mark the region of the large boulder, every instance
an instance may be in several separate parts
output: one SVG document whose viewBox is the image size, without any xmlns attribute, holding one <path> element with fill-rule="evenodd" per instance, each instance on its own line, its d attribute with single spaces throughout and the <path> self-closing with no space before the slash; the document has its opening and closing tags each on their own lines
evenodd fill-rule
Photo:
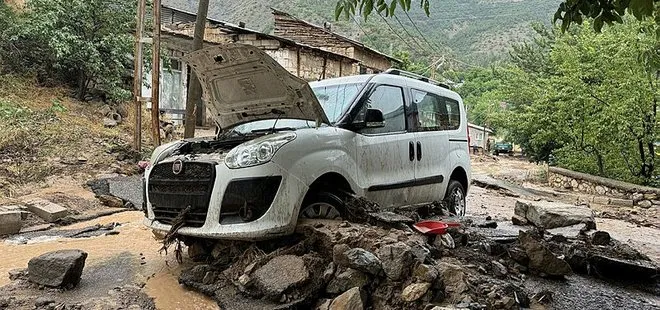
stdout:
<svg viewBox="0 0 660 310">
<path fill-rule="evenodd" d="M 525 251 L 529 260 L 528 267 L 532 270 L 550 276 L 558 277 L 568 275 L 572 273 L 570 266 L 566 261 L 557 257 L 539 241 L 533 238 L 531 234 L 520 230 L 519 237 L 519 241 L 520 245 Z"/>
<path fill-rule="evenodd" d="M 276 298 L 288 289 L 294 286 L 301 284 L 309 278 L 309 273 L 302 258 L 294 255 L 282 255 L 272 259 L 266 264 L 258 269 L 252 274 L 255 286 L 261 290 L 263 294 L 269 297 Z"/>
<path fill-rule="evenodd" d="M 28 276 L 30 281 L 37 284 L 52 287 L 59 287 L 70 288 L 74 287 L 79 283 L 88 254 L 80 250 L 61 250 L 50 252 L 31 259 L 28 263 Z"/>
<path fill-rule="evenodd" d="M 407 276 L 414 261 L 414 255 L 412 254 L 411 247 L 402 242 L 397 242 L 397 243 L 385 245 L 380 248 L 375 252 L 382 263 L 382 267 L 387 277 L 391 280 L 397 281 L 403 277 Z"/>
<path fill-rule="evenodd" d="M 568 226 L 583 223 L 591 224 L 595 223 L 593 212 L 588 206 L 578 205 L 574 205 L 556 202 L 517 200 L 514 211 L 515 215 L 525 218 L 536 226 L 547 229 Z"/>
<path fill-rule="evenodd" d="M 335 276 L 330 282 L 326 288 L 326 292 L 332 294 L 339 294 L 344 292 L 354 287 L 362 288 L 369 283 L 369 277 L 364 273 L 360 271 L 353 269 L 349 268 L 341 273 Z"/>
<path fill-rule="evenodd" d="M 460 301 L 461 295 L 465 292 L 469 290 L 466 280 L 465 270 L 459 265 L 458 261 L 443 258 L 437 263 L 436 267 L 439 273 L 439 276 L 436 282 L 440 281 L 450 302 L 456 302 Z"/>
<path fill-rule="evenodd" d="M 363 298 L 360 288 L 354 287 L 334 299 L 330 305 L 329 310 L 360 310 L 364 309 Z"/>
<path fill-rule="evenodd" d="M 382 266 L 381 262 L 376 255 L 362 248 L 355 248 L 340 252 L 337 251 L 338 247 L 336 245 L 333 251 L 333 258 L 335 263 L 343 267 L 347 267 L 362 271 L 374 275 L 380 275 L 382 272 Z"/>
</svg>

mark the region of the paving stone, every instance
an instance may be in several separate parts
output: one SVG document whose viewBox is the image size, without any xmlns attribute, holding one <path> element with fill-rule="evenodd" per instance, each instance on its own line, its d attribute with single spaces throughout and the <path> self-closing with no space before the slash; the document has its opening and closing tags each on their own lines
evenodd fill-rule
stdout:
<svg viewBox="0 0 660 310">
<path fill-rule="evenodd" d="M 43 219 L 48 222 L 54 222 L 60 219 L 65 217 L 69 214 L 68 210 L 60 205 L 41 198 L 37 198 L 25 202 L 29 211 L 35 214 Z"/>
</svg>

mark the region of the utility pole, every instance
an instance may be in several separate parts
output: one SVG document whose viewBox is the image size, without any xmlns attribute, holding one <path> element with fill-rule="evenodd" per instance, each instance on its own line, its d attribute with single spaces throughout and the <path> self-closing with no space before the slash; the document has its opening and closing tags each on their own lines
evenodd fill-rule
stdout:
<svg viewBox="0 0 660 310">
<path fill-rule="evenodd" d="M 194 71 L 191 69 L 191 73 L 189 86 L 186 103 L 186 112 L 185 123 L 184 138 L 189 138 L 194 137 L 194 133 L 197 119 L 196 114 L 197 112 L 201 113 L 198 108 L 197 102 L 201 102 L 202 89 L 199 81 Z M 198 9 L 195 26 L 192 50 L 193 52 L 202 48 L 206 23 L 209 3 L 209 0 L 199 0 Z"/>
<path fill-rule="evenodd" d="M 154 146 L 160 145 L 160 111 L 159 107 L 160 73 L 160 32 L 161 20 L 160 16 L 161 2 L 160 0 L 153 0 L 153 24 L 152 65 L 152 90 L 151 101 L 152 135 Z"/>
<path fill-rule="evenodd" d="M 146 0 L 139 0 L 138 4 L 136 20 L 135 48 L 134 61 L 134 76 L 133 87 L 134 85 L 133 93 L 134 103 L 135 123 L 133 139 L 133 146 L 134 150 L 140 152 L 141 150 L 141 132 L 142 110 L 142 100 L 141 96 L 143 68 L 142 42 L 144 26 L 145 4 Z"/>
</svg>

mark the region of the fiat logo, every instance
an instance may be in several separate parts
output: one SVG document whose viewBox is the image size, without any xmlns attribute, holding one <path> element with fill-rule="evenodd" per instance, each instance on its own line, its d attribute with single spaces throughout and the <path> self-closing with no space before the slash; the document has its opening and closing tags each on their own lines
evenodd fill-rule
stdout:
<svg viewBox="0 0 660 310">
<path fill-rule="evenodd" d="M 179 159 L 178 159 L 174 161 L 172 167 L 172 172 L 176 175 L 180 174 L 183 170 L 183 161 Z"/>
</svg>

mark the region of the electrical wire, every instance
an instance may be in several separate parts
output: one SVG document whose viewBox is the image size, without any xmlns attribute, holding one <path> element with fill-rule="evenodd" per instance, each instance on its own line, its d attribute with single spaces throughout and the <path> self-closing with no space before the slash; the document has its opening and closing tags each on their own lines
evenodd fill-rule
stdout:
<svg viewBox="0 0 660 310">
<path fill-rule="evenodd" d="M 377 15 L 378 14 L 388 27 L 392 33 L 393 33 L 402 41 L 412 50 L 417 53 L 420 54 L 419 51 L 412 46 L 397 33 L 382 15 L 380 12 L 376 11 Z"/>
<path fill-rule="evenodd" d="M 395 19 L 404 31 L 419 48 L 425 51 L 427 51 L 425 47 L 424 47 L 416 40 L 414 36 L 411 35 L 403 24 L 398 18 L 395 14 L 394 17 Z M 431 51 L 428 51 L 432 54 L 433 53 L 432 49 Z"/>
<path fill-rule="evenodd" d="M 410 22 L 420 35 L 422 38 L 432 49 L 435 48 L 439 50 L 441 50 L 441 48 L 437 45 L 435 43 L 431 44 L 426 38 L 416 24 L 411 18 L 407 11 L 406 10 L 402 10 L 405 14 Z"/>
</svg>

